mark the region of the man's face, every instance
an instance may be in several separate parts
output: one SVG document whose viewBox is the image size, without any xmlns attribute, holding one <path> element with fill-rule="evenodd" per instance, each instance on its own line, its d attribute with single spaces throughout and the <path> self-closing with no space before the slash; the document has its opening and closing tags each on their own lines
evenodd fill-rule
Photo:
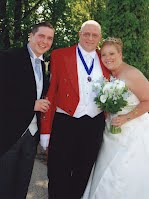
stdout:
<svg viewBox="0 0 149 199">
<path fill-rule="evenodd" d="M 35 54 L 38 57 L 45 53 L 46 52 L 51 48 L 53 42 L 54 34 L 54 30 L 48 27 L 39 27 L 37 32 L 35 34 L 31 33 L 30 36 L 29 44 L 32 50 Z"/>
<path fill-rule="evenodd" d="M 89 25 L 84 26 L 82 30 L 79 33 L 79 39 L 80 37 L 79 42 L 80 44 L 83 48 L 85 50 L 88 52 L 90 52 L 96 49 L 97 46 L 101 38 L 101 34 L 98 27 L 95 25 L 91 25 L 87 24 Z"/>
</svg>

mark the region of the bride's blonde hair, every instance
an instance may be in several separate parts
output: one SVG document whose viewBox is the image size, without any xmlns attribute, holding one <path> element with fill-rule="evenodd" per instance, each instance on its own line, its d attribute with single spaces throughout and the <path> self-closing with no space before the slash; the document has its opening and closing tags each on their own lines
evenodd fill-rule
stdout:
<svg viewBox="0 0 149 199">
<path fill-rule="evenodd" d="M 109 37 L 104 40 L 102 45 L 101 46 L 101 50 L 104 46 L 109 45 L 113 45 L 117 48 L 118 52 L 122 52 L 123 44 L 122 40 L 119 38 L 111 37 Z"/>
</svg>

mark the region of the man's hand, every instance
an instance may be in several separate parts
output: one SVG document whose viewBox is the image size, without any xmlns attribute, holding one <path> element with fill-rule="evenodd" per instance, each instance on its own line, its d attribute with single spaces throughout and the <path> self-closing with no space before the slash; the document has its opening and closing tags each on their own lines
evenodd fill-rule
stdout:
<svg viewBox="0 0 149 199">
<path fill-rule="evenodd" d="M 35 101 L 34 111 L 39 111 L 44 113 L 48 111 L 50 105 L 50 101 L 46 99 L 40 99 Z"/>
</svg>

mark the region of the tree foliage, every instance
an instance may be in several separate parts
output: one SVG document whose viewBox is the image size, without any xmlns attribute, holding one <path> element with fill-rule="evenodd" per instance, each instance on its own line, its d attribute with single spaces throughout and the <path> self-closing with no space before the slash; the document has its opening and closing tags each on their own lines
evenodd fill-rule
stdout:
<svg viewBox="0 0 149 199">
<path fill-rule="evenodd" d="M 28 34 L 30 31 L 31 26 L 36 23 L 44 20 L 51 21 L 54 27 L 59 19 L 63 15 L 65 8 L 65 0 L 50 0 L 52 1 L 46 0 L 1 0 L 0 5 L 0 36 L 0 47 L 3 48 L 8 48 L 14 46 L 21 46 L 27 42 L 28 40 Z M 61 9 L 58 8 L 60 7 Z"/>
<path fill-rule="evenodd" d="M 135 0 L 110 0 L 107 2 L 106 15 L 106 34 L 110 36 L 120 37 L 123 41 L 124 45 L 124 60 L 128 63 L 138 68 L 149 78 L 149 68 L 148 70 L 149 62 L 149 9 L 149 5 L 148 1 L 144 0 L 137 1 Z"/>
<path fill-rule="evenodd" d="M 82 23 L 89 19 L 93 19 L 101 23 L 103 39 L 109 36 L 119 37 L 123 40 L 124 46 L 124 58 L 128 63 L 137 67 L 149 78 L 149 71 L 148 67 L 149 63 L 149 14 L 149 4 L 148 0 L 138 0 L 140 1 L 132 0 L 74 0 L 8 0 L 0 0 L 0 48 L 7 48 L 15 46 L 23 46 L 28 40 L 28 34 L 32 25 L 41 21 L 50 21 L 56 30 L 55 37 L 52 49 L 73 45 L 78 41 L 78 32 Z"/>
</svg>

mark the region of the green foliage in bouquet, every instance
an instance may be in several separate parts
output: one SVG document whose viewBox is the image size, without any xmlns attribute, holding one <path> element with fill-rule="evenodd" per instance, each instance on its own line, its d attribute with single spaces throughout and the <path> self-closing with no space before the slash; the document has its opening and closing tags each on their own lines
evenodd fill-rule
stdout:
<svg viewBox="0 0 149 199">
<path fill-rule="evenodd" d="M 115 114 L 120 111 L 127 105 L 127 102 L 122 95 L 119 95 L 117 99 L 115 100 L 114 101 L 112 97 L 108 97 L 105 103 L 101 102 L 100 97 L 102 95 L 97 95 L 99 96 L 95 97 L 95 103 L 97 104 L 98 108 L 100 108 L 106 112 L 108 112 L 114 114 Z M 122 92 L 123 94 L 127 92 L 127 88 L 125 87 Z"/>
<path fill-rule="evenodd" d="M 94 100 L 98 107 L 99 108 L 106 112 L 113 114 L 116 114 L 124 108 L 128 103 L 127 99 L 129 95 L 129 92 L 127 86 L 126 86 L 124 81 L 117 79 L 111 76 L 110 81 L 104 78 L 94 84 L 93 89 L 96 94 L 96 96 Z M 121 128 L 116 126 L 111 125 L 110 130 L 111 133 L 116 134 L 121 132 Z"/>
</svg>

